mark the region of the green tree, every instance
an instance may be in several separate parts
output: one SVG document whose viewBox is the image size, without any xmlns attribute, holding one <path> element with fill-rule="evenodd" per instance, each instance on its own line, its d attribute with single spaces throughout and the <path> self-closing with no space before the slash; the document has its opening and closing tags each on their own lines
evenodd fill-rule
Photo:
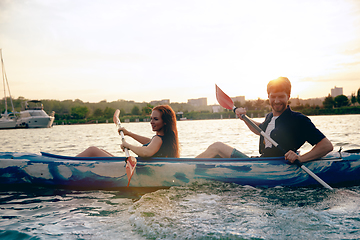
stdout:
<svg viewBox="0 0 360 240">
<path fill-rule="evenodd" d="M 255 110 L 259 110 L 263 109 L 263 108 L 265 101 L 265 100 L 260 99 L 259 97 L 254 103 Z"/>
<path fill-rule="evenodd" d="M 146 116 L 150 115 L 154 106 L 150 105 L 152 104 L 147 104 L 146 106 L 142 108 L 142 114 Z"/>
<path fill-rule="evenodd" d="M 335 104 L 335 102 L 332 96 L 329 94 L 328 97 L 325 98 L 323 102 L 323 106 L 326 108 L 333 108 Z"/>
<path fill-rule="evenodd" d="M 349 99 L 344 95 L 338 95 L 338 96 L 334 98 L 336 108 L 337 107 L 341 107 L 350 105 L 349 104 Z"/>
<path fill-rule="evenodd" d="M 93 116 L 96 117 L 100 117 L 104 115 L 104 113 L 102 109 L 98 108 L 94 110 Z"/>
<path fill-rule="evenodd" d="M 355 93 L 352 93 L 351 96 L 351 104 L 354 105 L 357 101 L 357 96 L 356 98 Z"/>
<path fill-rule="evenodd" d="M 235 101 L 234 104 L 234 106 L 238 108 L 241 107 L 241 102 L 239 101 Z"/>
<path fill-rule="evenodd" d="M 357 101 L 360 105 L 360 87 L 357 92 Z"/>
<path fill-rule="evenodd" d="M 136 105 L 132 108 L 131 113 L 133 115 L 140 115 L 140 111 L 139 107 L 136 106 Z"/>
<path fill-rule="evenodd" d="M 72 107 L 71 110 L 71 116 L 76 119 L 83 119 L 87 117 L 89 112 L 89 109 L 85 106 L 75 106 L 77 107 Z"/>
<path fill-rule="evenodd" d="M 125 110 L 122 108 L 120 110 L 120 116 L 125 116 L 126 114 Z"/>
<path fill-rule="evenodd" d="M 253 110 L 254 109 L 252 101 L 245 101 L 244 109 L 245 108 L 248 110 Z"/>
<path fill-rule="evenodd" d="M 110 107 L 106 107 L 104 111 L 104 117 L 108 119 L 113 118 L 115 111 L 116 110 Z"/>
</svg>

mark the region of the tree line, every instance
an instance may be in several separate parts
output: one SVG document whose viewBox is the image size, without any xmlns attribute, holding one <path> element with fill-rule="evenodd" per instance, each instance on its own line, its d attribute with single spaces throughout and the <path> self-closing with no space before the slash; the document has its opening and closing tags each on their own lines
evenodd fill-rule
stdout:
<svg viewBox="0 0 360 240">
<path fill-rule="evenodd" d="M 296 109 L 313 108 L 324 108 L 329 109 L 345 107 L 350 106 L 354 106 L 358 104 L 360 104 L 360 87 L 357 92 L 357 94 L 353 93 L 351 94 L 350 98 L 344 95 L 339 95 L 335 97 L 333 97 L 329 94 L 324 100 L 321 105 L 315 105 L 311 106 L 308 104 L 302 105 L 304 104 L 297 103 L 299 104 L 293 103 L 292 104 L 292 100 L 298 100 L 296 99 L 290 99 L 289 104 L 290 104 L 292 108 Z M 268 98 L 267 100 L 263 100 L 259 98 L 259 99 L 251 101 L 245 101 L 245 103 L 236 102 L 233 104 L 237 107 L 243 107 L 249 110 L 270 110 L 269 102 Z"/>
<path fill-rule="evenodd" d="M 357 92 L 357 95 L 354 93 L 351 94 L 350 99 L 346 96 L 344 95 L 339 95 L 334 98 L 329 94 L 325 99 L 323 103 L 323 106 L 326 108 L 331 108 L 338 107 L 338 108 L 347 106 L 354 105 L 357 103 L 359 103 L 360 105 L 360 87 Z"/>
<path fill-rule="evenodd" d="M 96 103 L 84 102 L 79 99 L 73 100 L 46 100 L 41 100 L 44 106 L 44 110 L 48 113 L 55 111 L 55 121 L 60 125 L 63 121 L 65 124 L 74 123 L 84 123 L 112 121 L 113 115 L 116 109 L 120 109 L 120 116 L 121 120 L 128 119 L 133 122 L 137 119 L 148 119 L 154 106 L 145 102 L 140 103 L 132 101 L 120 100 L 109 102 L 105 100 Z M 345 112 L 343 111 L 329 111 L 332 109 L 342 108 L 350 106 L 360 104 L 360 87 L 355 95 L 355 92 L 349 98 L 344 95 L 340 95 L 334 98 L 329 95 L 322 101 L 322 106 L 298 105 L 292 104 L 292 108 L 305 114 L 318 114 L 323 112 L 325 114 Z M 220 113 L 213 113 L 212 106 L 195 106 L 185 103 L 173 103 L 169 104 L 175 111 L 180 113 L 177 118 L 184 117 L 188 119 L 206 119 L 226 117 L 236 117 L 231 114 L 223 114 L 229 112 L 225 109 L 221 109 Z M 249 113 L 253 113 L 257 116 L 262 116 L 270 111 L 269 100 L 259 99 L 255 100 L 248 100 L 243 103 L 237 102 L 233 103 L 237 107 L 245 107 Z M 14 107 L 17 112 L 24 109 L 24 105 L 26 100 L 23 96 L 13 100 Z M 4 98 L 0 105 L 0 109 L 2 113 L 5 111 Z M 12 110 L 9 98 L 8 101 L 8 111 Z M 357 107 L 355 111 L 351 110 L 351 113 L 357 113 Z"/>
<path fill-rule="evenodd" d="M 84 102 L 79 99 L 73 100 L 52 100 L 42 99 L 41 102 L 43 103 L 44 111 L 50 114 L 53 110 L 55 113 L 55 122 L 59 124 L 83 123 L 100 122 L 112 121 L 113 115 L 116 109 L 120 109 L 120 119 L 129 119 L 133 121 L 138 118 L 144 119 L 145 118 L 149 118 L 151 111 L 154 106 L 146 102 L 139 102 L 123 100 L 121 99 L 116 101 L 108 102 L 104 100 L 96 103 Z M 175 112 L 203 111 L 207 111 L 211 112 L 211 106 L 195 106 L 185 103 L 170 103 L 169 105 L 173 108 Z M 25 101 L 30 100 L 23 97 L 21 97 L 12 100 L 16 112 L 19 112 L 25 108 Z M 0 110 L 2 114 L 5 111 L 4 98 L 0 103 Z M 9 98 L 7 98 L 8 112 L 13 110 L 12 109 Z M 159 105 L 156 102 L 155 105 Z"/>
</svg>

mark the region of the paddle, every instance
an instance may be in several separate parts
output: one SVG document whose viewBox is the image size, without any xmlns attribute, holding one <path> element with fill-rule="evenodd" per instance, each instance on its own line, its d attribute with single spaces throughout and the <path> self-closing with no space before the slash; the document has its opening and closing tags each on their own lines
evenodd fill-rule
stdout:
<svg viewBox="0 0 360 240">
<path fill-rule="evenodd" d="M 127 148 L 125 148 L 126 162 L 126 172 L 128 179 L 128 183 L 127 187 L 129 187 L 130 181 L 132 176 L 133 176 L 135 168 L 137 163 L 137 159 L 129 154 L 129 152 Z M 119 117 L 120 111 L 121 110 L 117 109 L 114 114 L 113 119 L 114 123 L 119 127 L 117 128 L 121 128 L 121 123 Z M 123 131 L 120 131 L 120 134 L 123 142 L 125 140 Z"/>
<path fill-rule="evenodd" d="M 216 97 L 220 105 L 225 108 L 228 109 L 235 111 L 236 107 L 235 107 L 231 98 L 226 94 L 216 85 Z M 274 145 L 274 146 L 278 148 L 285 154 L 287 152 L 276 143 L 272 138 L 261 129 L 250 119 L 247 116 L 243 114 L 242 113 L 241 117 L 258 132 Z M 333 190 L 333 188 L 331 187 L 305 166 L 300 162 L 296 159 L 295 164 L 300 167 L 308 174 L 312 177 L 324 187 L 328 189 Z"/>
</svg>

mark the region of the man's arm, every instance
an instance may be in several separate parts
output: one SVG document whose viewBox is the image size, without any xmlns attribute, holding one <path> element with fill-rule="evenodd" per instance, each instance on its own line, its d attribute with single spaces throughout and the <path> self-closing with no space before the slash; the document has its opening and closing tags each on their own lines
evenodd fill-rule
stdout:
<svg viewBox="0 0 360 240">
<path fill-rule="evenodd" d="M 308 152 L 303 155 L 298 155 L 294 152 L 290 150 L 285 155 L 285 159 L 291 162 L 292 164 L 297 159 L 301 162 L 305 162 L 319 158 L 323 157 L 325 155 L 333 150 L 333 146 L 331 142 L 325 137 L 319 142 Z"/>
<path fill-rule="evenodd" d="M 257 135 L 261 135 L 260 134 L 258 131 L 245 121 L 244 120 L 241 116 L 243 114 L 245 115 L 246 114 L 246 110 L 243 108 L 238 108 L 235 110 L 235 114 L 242 120 L 243 120 L 250 130 Z M 261 123 L 257 122 L 253 121 L 258 127 L 260 124 Z"/>
</svg>

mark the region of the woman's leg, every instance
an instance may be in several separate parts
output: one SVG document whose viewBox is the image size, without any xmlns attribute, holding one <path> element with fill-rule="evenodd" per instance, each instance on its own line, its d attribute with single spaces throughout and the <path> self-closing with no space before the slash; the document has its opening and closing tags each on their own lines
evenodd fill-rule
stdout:
<svg viewBox="0 0 360 240">
<path fill-rule="evenodd" d="M 233 150 L 233 148 L 221 142 L 216 142 L 212 144 L 205 150 L 205 151 L 196 157 L 197 158 L 213 158 L 217 156 L 219 156 L 222 158 L 230 158 Z"/>
<path fill-rule="evenodd" d="M 106 151 L 102 149 L 96 148 L 98 147 L 91 146 L 84 151 L 77 155 L 75 156 L 78 157 L 113 157 L 113 155 Z"/>
</svg>

